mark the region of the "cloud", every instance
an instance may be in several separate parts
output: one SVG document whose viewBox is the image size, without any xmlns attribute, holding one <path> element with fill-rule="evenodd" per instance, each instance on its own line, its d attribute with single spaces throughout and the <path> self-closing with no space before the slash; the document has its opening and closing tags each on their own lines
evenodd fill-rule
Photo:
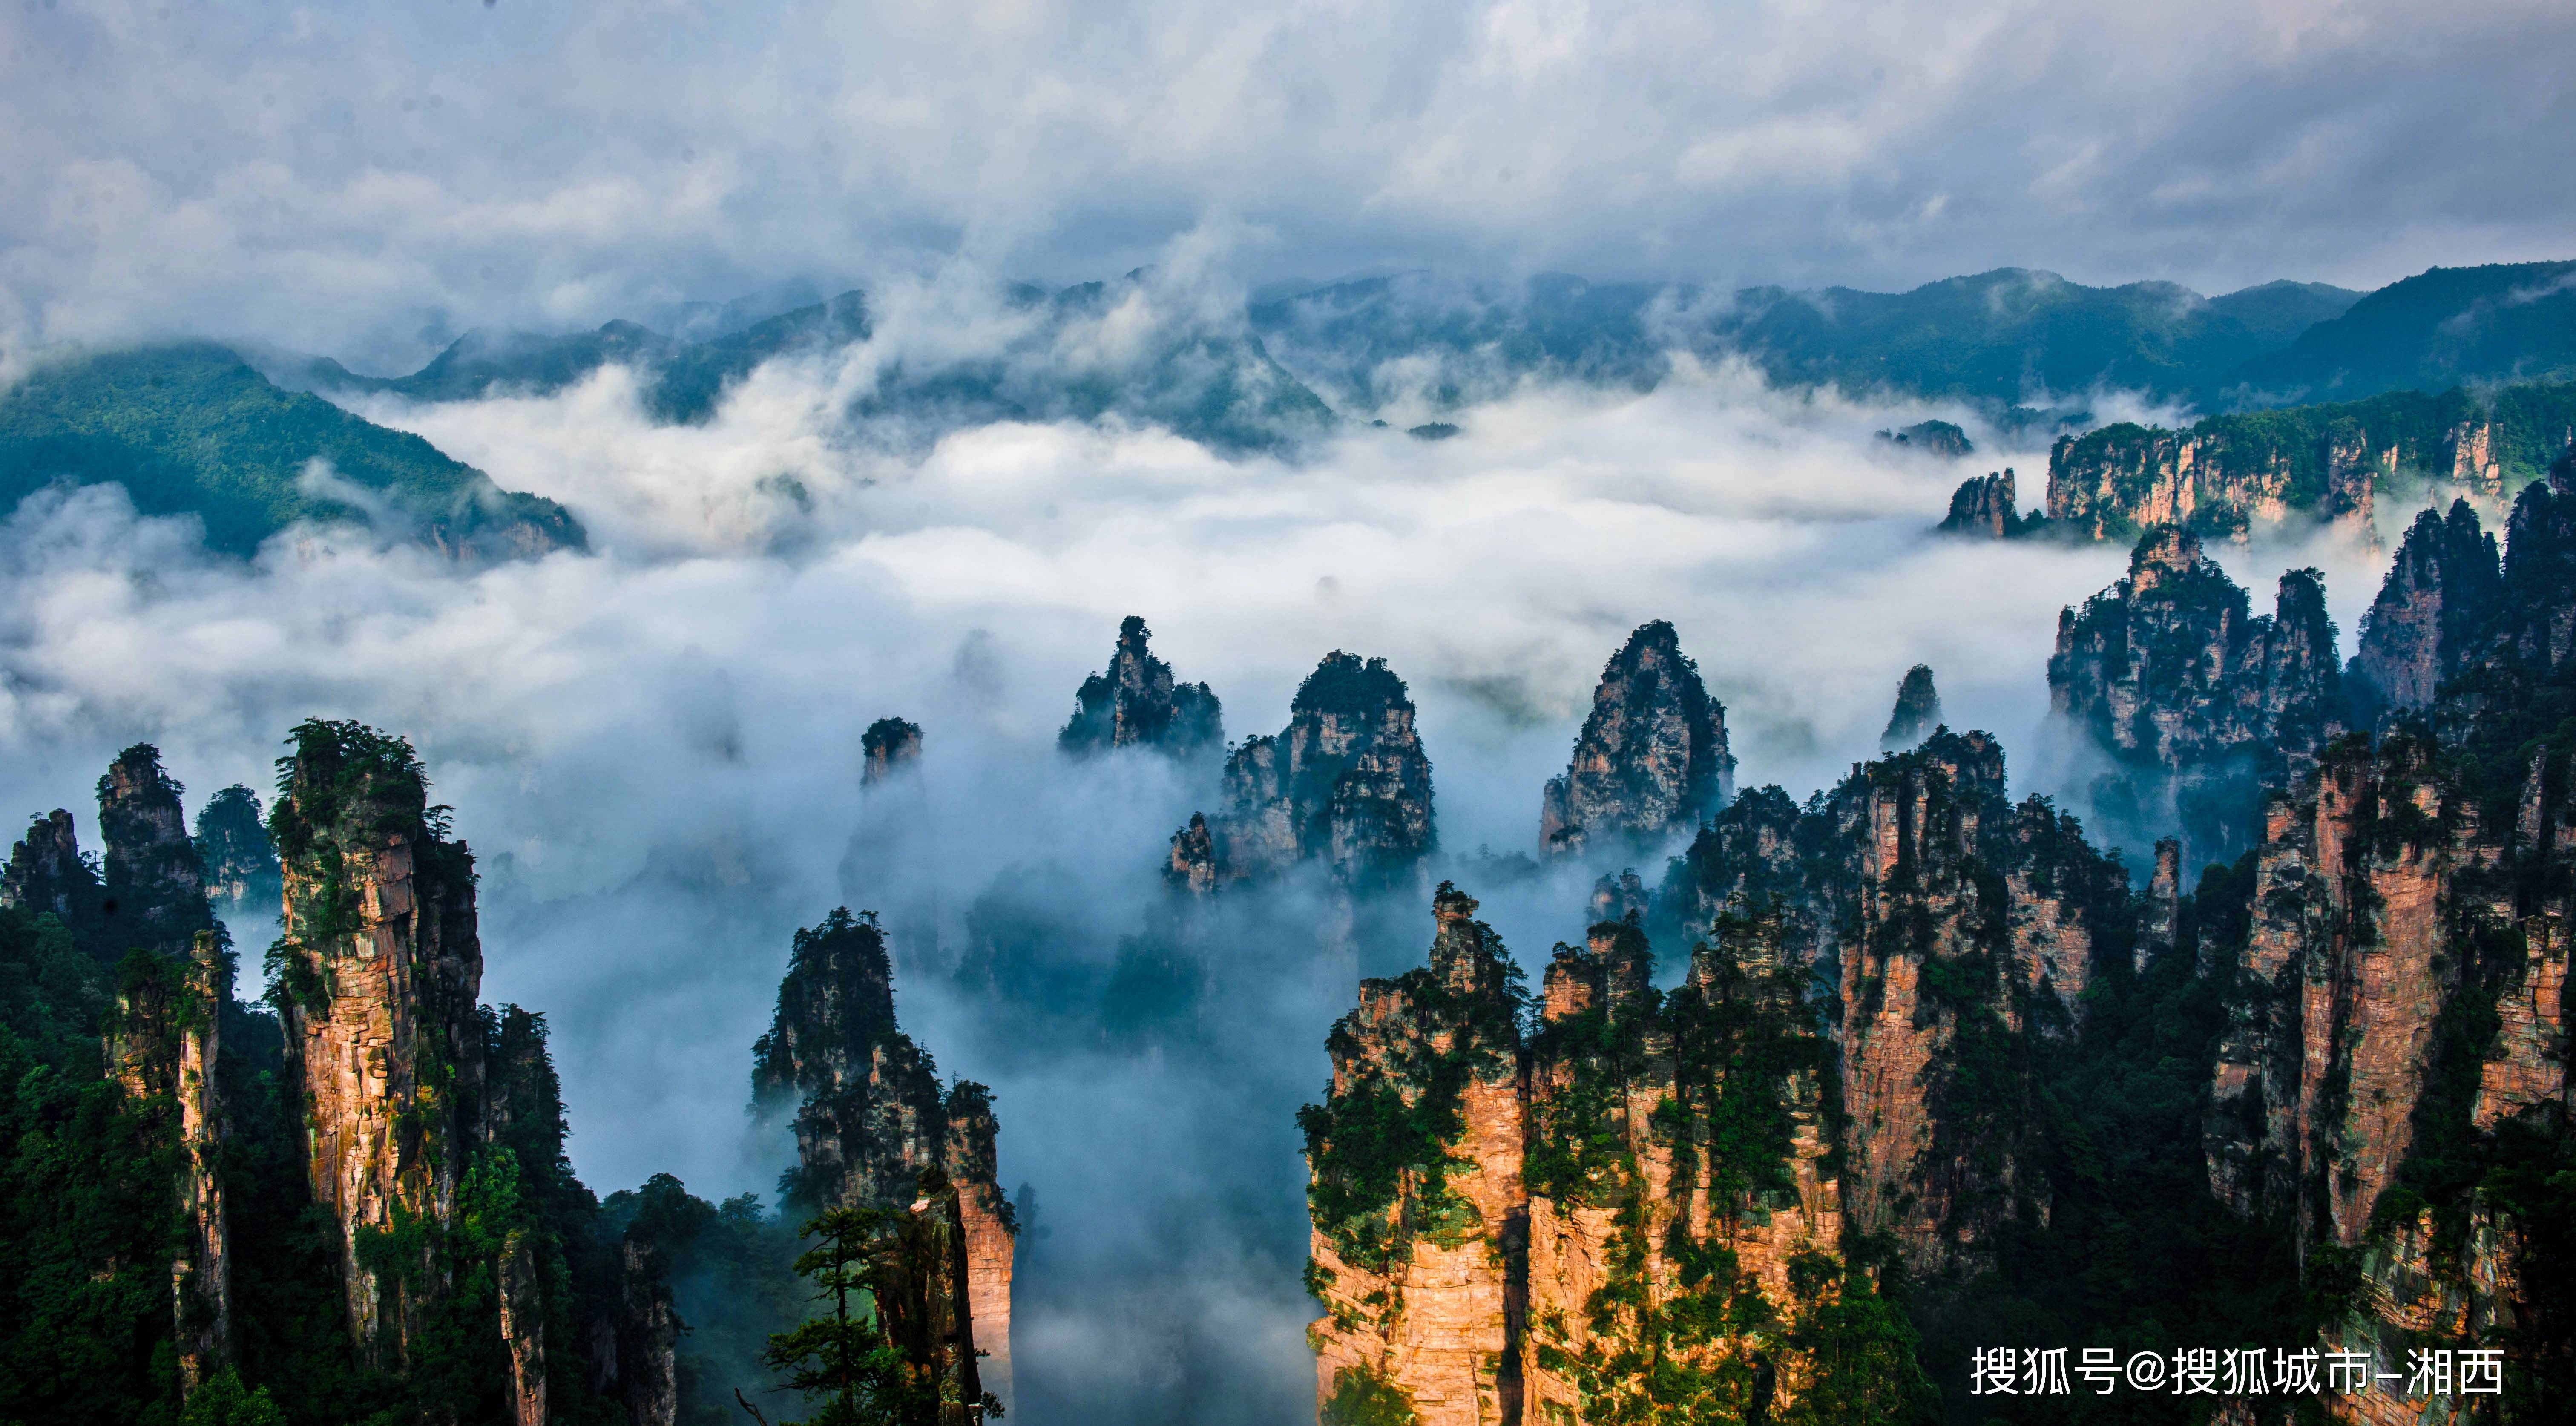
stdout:
<svg viewBox="0 0 2576 1426">
<path fill-rule="evenodd" d="M 1401 903 L 1347 919 L 1303 883 L 1196 923 L 1173 917 L 1157 872 L 1171 831 L 1214 800 L 1213 773 L 1138 755 L 1068 765 L 1052 747 L 1080 680 L 1105 662 L 1121 616 L 1142 613 L 1179 677 L 1215 686 L 1232 737 L 1279 729 L 1295 685 L 1330 648 L 1387 656 L 1419 702 L 1448 864 L 1531 968 L 1580 931 L 1590 867 L 1513 880 L 1475 854 L 1534 850 L 1540 785 L 1562 765 L 1602 664 L 1638 622 L 1668 617 L 1726 705 L 1745 785 L 1779 780 L 1801 796 L 1871 753 L 1903 670 L 1930 661 L 1954 721 L 1996 729 L 2016 756 L 2017 790 L 2043 789 L 2044 670 L 2058 609 L 2110 583 L 2126 552 L 1940 541 L 1926 535 L 1965 469 L 1890 451 L 1872 432 L 1936 415 L 1963 421 L 1997 463 L 2045 464 L 1961 410 L 1774 393 L 1741 368 L 1685 366 L 1649 396 L 1538 388 L 1462 412 L 1453 440 L 1352 427 L 1295 460 L 1224 460 L 1159 430 L 1067 422 L 986 424 L 914 449 L 841 418 L 851 370 L 889 355 L 876 345 L 764 367 L 702 426 L 653 426 L 619 369 L 547 398 L 368 408 L 518 487 L 565 501 L 593 532 L 596 551 L 468 570 L 355 530 L 290 530 L 247 565 L 204 556 L 189 521 L 138 519 L 113 486 L 40 493 L 0 527 L 0 755 L 11 810 L 86 809 L 97 770 L 129 741 L 155 740 L 197 804 L 233 780 L 264 787 L 285 729 L 305 715 L 352 717 L 413 736 L 481 864 L 486 996 L 550 1014 L 582 1174 L 604 1192 L 670 1169 L 706 1197 L 770 1188 L 790 1146 L 745 1117 L 750 1042 L 766 1029 L 792 931 L 840 903 L 880 911 L 899 950 L 898 1011 L 944 1069 L 996 1088 L 1005 1184 L 1033 1183 L 1055 1234 L 1030 1258 L 1021 1298 L 1020 1390 L 1037 1420 L 1263 1420 L 1294 1415 L 1305 1392 L 1302 1181 L 1293 1112 L 1324 1080 L 1323 1034 L 1362 976 L 1400 969 L 1428 939 L 1425 908 Z M 919 776 L 862 790 L 860 730 L 889 714 L 925 726 Z M 2306 549 L 2231 552 L 2258 595 Z M 2333 586 L 2347 630 L 2367 590 L 2337 570 Z"/>
<path fill-rule="evenodd" d="M 2371 286 L 2430 264 L 2562 255 L 2570 198 L 2521 176 L 2576 167 L 2576 102 L 2554 62 L 2576 36 L 2565 6 L 2498 0 L 2433 11 L 2388 0 L 2332 5 L 1905 3 L 1693 6 L 1653 0 L 1251 8 L 1189 0 L 1035 0 L 993 5 L 454 5 L 419 9 L 65 0 L 0 12 L 0 284 L 43 342 L 184 331 L 324 351 L 373 369 L 405 368 L 468 325 L 576 326 L 730 297 L 780 278 L 879 282 L 960 257 L 1052 283 L 1115 275 L 1212 222 L 1256 236 L 1223 256 L 1246 282 L 1384 266 L 1891 286 L 2019 262 L 2102 282 L 2166 276 L 2212 290 L 2285 275 Z"/>
</svg>

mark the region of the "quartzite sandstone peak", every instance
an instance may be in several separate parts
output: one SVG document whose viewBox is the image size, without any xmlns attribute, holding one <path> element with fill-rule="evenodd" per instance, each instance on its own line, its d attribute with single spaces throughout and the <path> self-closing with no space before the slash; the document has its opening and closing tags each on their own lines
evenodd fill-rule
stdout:
<svg viewBox="0 0 2576 1426">
<path fill-rule="evenodd" d="M 386 1252 L 375 1245 L 404 1241 L 406 1223 L 451 1225 L 481 1098 L 484 1043 L 477 1001 L 483 966 L 476 924 L 472 856 L 431 817 L 424 771 L 407 743 L 355 724 L 314 721 L 296 729 L 293 756 L 282 761 L 279 797 L 270 823 L 285 875 L 283 934 L 272 955 L 288 1047 L 310 1133 L 309 1186 L 339 1231 L 350 1331 L 364 1352 L 408 1365 L 444 1293 L 444 1276 L 426 1248 Z"/>
<path fill-rule="evenodd" d="M 1415 711 L 1403 683 L 1383 661 L 1336 651 L 1325 657 L 1292 699 L 1290 723 L 1280 735 L 1250 737 L 1232 751 L 1223 769 L 1226 810 L 1212 817 L 1199 813 L 1173 838 L 1168 871 L 1174 882 L 1204 892 L 1228 882 L 1275 876 L 1306 860 L 1320 860 L 1345 886 L 1374 887 L 1409 882 L 1434 844 L 1431 767 L 1414 726 Z"/>
<path fill-rule="evenodd" d="M 104 858 L 103 912 L 111 940 L 153 949 L 176 959 L 187 956 L 197 934 L 213 925 L 202 866 L 181 808 L 182 786 L 162 770 L 157 749 L 146 743 L 127 748 L 97 783 Z"/>
<path fill-rule="evenodd" d="M 195 839 L 208 895 L 215 900 L 246 906 L 273 903 L 280 894 L 280 866 L 270 845 L 258 795 L 246 785 L 235 784 L 220 790 L 202 806 L 195 821 Z"/>
<path fill-rule="evenodd" d="M 102 915 L 102 892 L 98 875 L 81 856 L 75 824 L 68 810 L 57 809 L 32 821 L 23 837 L 13 845 L 5 870 L 0 870 L 0 902 L 33 914 L 52 914 L 69 927 L 86 929 L 97 925 Z"/>
<path fill-rule="evenodd" d="M 1108 670 L 1087 677 L 1077 693 L 1077 710 L 1058 735 L 1059 746 L 1069 753 L 1086 754 L 1139 744 L 1180 757 L 1223 747 L 1220 701 L 1205 683 L 1177 683 L 1169 665 L 1149 653 L 1150 632 L 1141 616 L 1124 619 Z"/>
<path fill-rule="evenodd" d="M 2127 804 L 2127 820 L 2180 826 L 2189 864 L 2232 859 L 2249 845 L 2259 789 L 2283 785 L 2312 765 L 2316 752 L 2345 720 L 2341 682 L 2320 574 L 2299 569 L 2281 575 L 2274 616 L 2252 616 L 2248 599 L 2187 530 L 2166 525 L 2140 537 L 2127 576 L 2080 607 L 2063 610 L 2048 671 L 2054 712 L 2071 719 L 2125 771 L 2116 790 L 2096 789 L 2096 807 Z"/>
<path fill-rule="evenodd" d="M 1681 653 L 1674 626 L 1658 619 L 1639 627 L 1603 670 L 1590 713 L 1577 739 L 1567 773 L 1548 782 L 1542 801 L 1540 840 L 1546 851 L 1562 854 L 1579 852 L 1589 843 L 1611 846 L 1647 845 L 1690 826 L 1731 797 L 1735 760 L 1729 751 L 1723 707 L 1709 696 L 1693 661 Z"/>
<path fill-rule="evenodd" d="M 757 1102 L 778 1107 L 793 1101 L 799 1164 L 781 1183 L 785 1199 L 797 1211 L 831 1208 L 911 1209 L 919 1198 L 949 1203 L 964 1247 L 953 1291 L 972 1319 L 975 1344 L 986 1353 L 983 1383 L 1007 1400 L 1011 1381 L 1009 1328 L 1014 1226 L 1010 1208 L 996 1181 L 995 1121 L 987 1088 L 961 1080 L 943 1092 L 934 1062 L 896 1023 L 890 961 L 875 916 L 836 908 L 820 925 L 798 931 L 771 1030 L 754 1048 L 753 1086 Z"/>
<path fill-rule="evenodd" d="M 2504 591 L 2499 553 L 2493 536 L 2483 531 L 2474 508 L 2458 499 L 2445 516 L 2428 509 L 2420 513 L 2400 545 L 2390 572 L 2362 624 L 2350 670 L 2355 699 L 2393 713 L 2420 712 L 2433 706 L 2437 691 L 2485 649 L 2482 642 L 2494 632 Z"/>
<path fill-rule="evenodd" d="M 1934 672 L 1928 665 L 1916 664 L 1910 668 L 1901 680 L 1889 721 L 1880 738 L 1881 751 L 1899 751 L 1916 745 L 1943 723 L 1942 705 L 1934 682 Z"/>
<path fill-rule="evenodd" d="M 1941 533 L 1999 540 L 2013 538 L 2023 533 L 2024 517 L 2018 512 L 2015 471 L 2010 468 L 1963 482 L 1954 493 L 1945 519 L 1935 528 Z"/>
<path fill-rule="evenodd" d="M 1647 936 L 1633 919 L 1595 924 L 1582 947 L 1557 946 L 1530 1035 L 1520 1034 L 1517 972 L 1468 897 L 1442 886 L 1429 965 L 1392 980 L 1369 980 L 1328 1043 L 1335 1070 L 1325 1103 L 1301 1110 L 1310 1170 L 1311 1286 L 1328 1311 L 1308 1332 L 1318 1351 L 1318 1401 L 1328 1421 L 1412 1418 L 1426 1426 L 1479 1426 L 1487 1422 L 1753 1420 L 1813 1397 L 1824 1419 L 1896 1419 L 1928 1389 L 1910 1359 L 1848 1349 L 1879 1336 L 1904 1340 L 1864 1274 L 1844 1268 L 1831 1045 L 1804 1001 L 1806 972 L 1783 948 L 1778 919 L 1735 906 L 1670 995 L 1655 991 Z M 1825 1351 L 1823 1321 L 1865 1324 Z"/>
<path fill-rule="evenodd" d="M 923 749 L 923 730 L 917 725 L 898 717 L 886 717 L 876 721 L 863 731 L 861 743 L 864 760 L 862 785 L 875 785 L 889 781 L 899 773 L 917 764 Z"/>
</svg>

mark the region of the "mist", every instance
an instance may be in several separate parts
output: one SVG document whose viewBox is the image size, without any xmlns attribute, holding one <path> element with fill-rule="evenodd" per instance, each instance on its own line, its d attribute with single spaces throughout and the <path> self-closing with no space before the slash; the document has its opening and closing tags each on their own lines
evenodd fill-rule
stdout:
<svg viewBox="0 0 2576 1426">
<path fill-rule="evenodd" d="M 1533 386 L 1465 412 L 1446 441 L 1356 425 L 1286 456 L 1228 460 L 1155 428 L 1010 422 L 897 441 L 846 417 L 847 391 L 888 349 L 862 347 L 763 367 L 704 426 L 655 426 L 619 367 L 551 397 L 358 408 L 579 515 L 595 551 L 467 569 L 359 527 L 290 529 L 247 564 L 203 554 L 190 521 L 138 518 L 114 486 L 43 493 L 0 526 L 0 804 L 20 815 L 70 807 L 95 846 L 91 783 L 120 747 L 155 741 L 195 807 L 232 781 L 267 791 L 285 730 L 304 716 L 353 717 L 412 738 L 480 865 L 485 997 L 548 1014 L 581 1176 L 602 1194 L 668 1170 L 706 1199 L 773 1190 L 793 1143 L 747 1115 L 750 1044 L 767 1028 L 792 931 L 843 904 L 880 913 L 896 951 L 898 1015 L 945 1071 L 995 1089 L 1003 1182 L 1030 1211 L 1015 1312 L 1016 1420 L 1294 1422 L 1312 1414 L 1297 1105 L 1323 1090 L 1325 1030 L 1352 1003 L 1355 979 L 1415 964 L 1432 928 L 1421 896 L 1350 907 L 1318 879 L 1178 906 L 1160 876 L 1169 835 L 1217 797 L 1215 768 L 1133 751 L 1075 763 L 1053 747 L 1081 679 L 1107 662 L 1121 616 L 1140 613 L 1178 677 L 1215 687 L 1230 740 L 1280 729 L 1295 686 L 1328 649 L 1382 656 L 1409 682 L 1435 775 L 1439 878 L 1455 878 L 1535 977 L 1555 941 L 1580 937 L 1594 864 L 1533 869 L 1541 784 L 1562 768 L 1603 664 L 1639 622 L 1669 618 L 1724 706 L 1743 787 L 1777 781 L 1801 799 L 1871 754 L 1903 671 L 1933 665 L 1952 726 L 1993 729 L 2013 756 L 2014 794 L 2060 791 L 2076 763 L 2048 722 L 2045 668 L 2058 613 L 2120 575 L 2125 549 L 1957 542 L 1929 534 L 1960 478 L 2015 463 L 2032 491 L 2047 460 L 1961 410 L 1772 391 L 1747 369 L 1682 365 L 1650 395 Z M 2320 563 L 2347 646 L 2385 557 L 2324 542 L 2218 550 L 2263 611 L 2280 569 Z M 918 768 L 863 788 L 860 730 L 891 715 L 927 730 Z M 1974 462 L 1945 463 L 1873 439 L 1875 430 L 1935 415 L 1963 422 L 1981 445 Z M 274 933 L 237 925 L 248 962 Z"/>
</svg>

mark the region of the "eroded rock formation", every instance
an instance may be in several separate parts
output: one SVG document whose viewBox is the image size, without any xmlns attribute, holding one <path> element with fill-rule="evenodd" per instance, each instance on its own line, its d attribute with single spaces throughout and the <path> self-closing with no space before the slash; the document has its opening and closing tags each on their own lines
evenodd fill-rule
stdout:
<svg viewBox="0 0 2576 1426">
<path fill-rule="evenodd" d="M 2048 671 L 2054 712 L 2073 720 L 2122 770 L 2096 787 L 2095 806 L 2120 821 L 2181 826 L 2186 860 L 2193 865 L 2232 859 L 2251 844 L 2254 813 L 2262 788 L 2284 786 L 2312 765 L 2317 751 L 2345 720 L 2341 682 L 2320 574 L 2298 569 L 2281 576 L 2274 616 L 2252 616 L 2246 594 L 2203 551 L 2198 537 L 2177 527 L 2159 527 L 2140 538 L 2126 577 L 2081 607 L 2063 610 Z"/>
<path fill-rule="evenodd" d="M 149 948 L 171 957 L 186 957 L 197 934 L 213 925 L 202 866 L 181 807 L 182 786 L 163 771 L 156 748 L 139 743 L 123 751 L 97 785 L 104 858 L 102 913 L 110 941 Z"/>
<path fill-rule="evenodd" d="M 1059 748 L 1076 755 L 1133 745 L 1144 746 L 1182 758 L 1224 747 L 1220 702 L 1206 683 L 1177 683 L 1170 667 L 1147 649 L 1150 634 L 1142 617 L 1128 616 L 1121 624 L 1116 648 L 1107 671 L 1087 677 L 1077 694 L 1077 710 L 1058 735 Z"/>
<path fill-rule="evenodd" d="M 862 785 L 873 785 L 885 782 L 919 761 L 923 744 L 923 733 L 920 726 L 899 718 L 887 717 L 873 723 L 863 732 L 861 742 L 864 761 L 862 776 Z"/>
<path fill-rule="evenodd" d="M 98 875 L 81 856 L 75 825 L 68 810 L 58 809 L 33 820 L 22 838 L 13 845 L 6 868 L 0 870 L 0 902 L 36 914 L 51 914 L 76 930 L 87 931 L 100 923 L 103 894 Z"/>
<path fill-rule="evenodd" d="M 2013 469 L 1965 480 L 1954 493 L 1947 514 L 1936 529 L 1940 533 L 1999 540 L 2013 538 L 2023 533 L 2025 521 L 2017 506 L 2016 477 Z"/>
<path fill-rule="evenodd" d="M 938 1285 L 942 1299 L 964 1304 L 976 1348 L 989 1353 L 981 1367 L 982 1386 L 1007 1401 L 1011 1387 L 1010 1306 L 1015 1220 L 997 1181 L 996 1125 L 987 1088 L 962 1080 L 943 1092 L 934 1062 L 897 1024 L 885 937 L 871 914 L 837 908 L 818 926 L 798 931 L 772 1028 L 754 1047 L 755 1102 L 781 1111 L 792 1105 L 799 1160 L 783 1185 L 791 1211 L 837 1208 L 911 1209 L 918 1198 L 950 1205 L 958 1251 L 955 1282 Z"/>
<path fill-rule="evenodd" d="M 1728 747 L 1723 707 L 1709 696 L 1692 660 L 1681 653 L 1673 625 L 1657 619 L 1638 628 L 1605 667 L 1566 773 L 1548 783 L 1542 799 L 1540 842 L 1552 854 L 1573 854 L 1592 844 L 1617 847 L 1647 846 L 1680 829 L 1687 829 L 1731 796 L 1735 761 Z"/>
<path fill-rule="evenodd" d="M 2446 517 L 2427 509 L 2418 516 L 2397 551 L 2393 567 L 2361 627 L 2350 671 L 2356 702 L 2392 713 L 2420 712 L 2433 706 L 2439 688 L 2485 651 L 2483 643 L 2496 626 L 2504 591 L 2499 555 L 2493 536 L 2482 531 L 2476 511 L 2463 499 L 2454 503 Z"/>
<path fill-rule="evenodd" d="M 1335 651 L 1324 658 L 1292 699 L 1290 722 L 1280 735 L 1249 737 L 1227 757 L 1223 778 L 1226 810 L 1214 816 L 1199 814 L 1173 838 L 1168 872 L 1174 883 L 1205 892 L 1231 882 L 1273 877 L 1306 860 L 1321 861 L 1347 887 L 1398 885 L 1415 877 L 1421 859 L 1434 849 L 1431 767 L 1414 726 L 1414 709 L 1403 683 L 1384 662 Z"/>
<path fill-rule="evenodd" d="M 433 1239 L 454 1223 L 458 1185 L 478 1135 L 485 1046 L 477 999 L 482 971 L 471 854 L 430 815 L 424 771 L 407 744 L 352 723 L 309 722 L 298 729 L 271 827 L 284 870 L 284 934 L 274 954 L 289 1057 L 308 1129 L 310 1190 L 338 1228 L 350 1331 L 364 1353 L 382 1366 L 408 1365 L 448 1284 Z"/>
<path fill-rule="evenodd" d="M 247 786 L 236 784 L 220 790 L 202 806 L 195 821 L 195 838 L 207 894 L 212 900 L 255 910 L 274 908 L 281 893 L 280 865 L 270 844 L 257 794 Z"/>
</svg>

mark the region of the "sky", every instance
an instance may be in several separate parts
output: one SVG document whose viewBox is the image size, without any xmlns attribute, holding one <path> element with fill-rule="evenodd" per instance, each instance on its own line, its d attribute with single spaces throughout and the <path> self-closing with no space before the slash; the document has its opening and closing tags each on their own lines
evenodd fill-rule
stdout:
<svg viewBox="0 0 2576 1426">
<path fill-rule="evenodd" d="M 2282 277 L 2371 288 L 2432 265 L 2564 257 L 2575 193 L 2535 176 L 2576 171 L 2576 10 L 2549 0 L 2190 0 L 2150 7 L 2110 0 L 1360 3 L 668 3 L 208 4 L 198 0 L 8 0 L 0 19 L 0 339 L 18 348 L 184 333 L 325 352 L 366 370 L 404 371 L 471 326 L 562 329 L 726 299 L 784 280 L 860 285 L 962 262 L 999 276 L 1069 284 L 1180 257 L 1237 286 L 1395 269 L 1891 288 L 2012 264 L 2096 283 L 2168 278 L 2210 293 Z"/>
</svg>

